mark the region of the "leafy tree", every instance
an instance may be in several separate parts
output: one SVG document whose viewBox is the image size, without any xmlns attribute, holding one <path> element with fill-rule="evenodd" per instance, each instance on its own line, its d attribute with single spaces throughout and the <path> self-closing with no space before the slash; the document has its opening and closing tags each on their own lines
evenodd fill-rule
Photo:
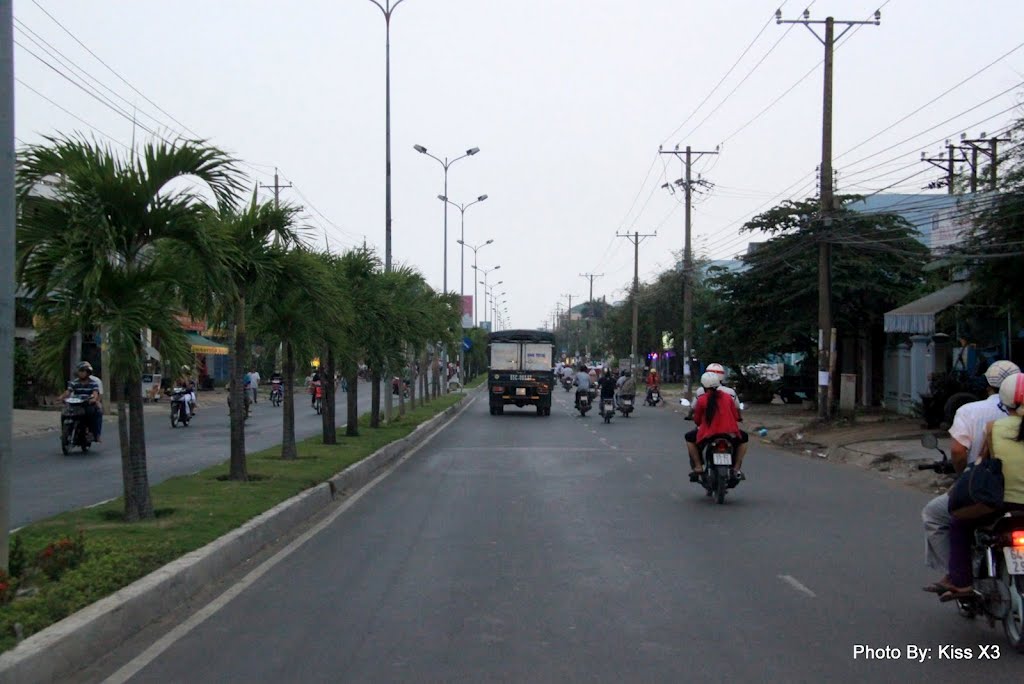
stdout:
<svg viewBox="0 0 1024 684">
<path fill-rule="evenodd" d="M 126 520 L 132 521 L 154 517 L 147 472 L 141 375 L 145 349 L 143 331 L 149 329 L 159 338 L 165 365 L 175 366 L 190 357 L 186 339 L 173 314 L 178 308 L 173 294 L 176 283 L 190 276 L 169 261 L 159 258 L 162 245 L 174 243 L 211 261 L 217 257 L 204 219 L 211 209 L 193 189 L 169 187 L 174 182 L 192 177 L 206 185 L 222 208 L 230 205 L 240 184 L 233 160 L 222 151 L 197 141 L 152 142 L 126 160 L 108 147 L 82 138 L 52 137 L 43 145 L 29 146 L 20 155 L 17 182 L 21 210 L 17 238 L 18 252 L 17 275 L 42 323 L 36 342 L 42 369 L 54 382 L 64 379 L 63 357 L 69 340 L 78 330 L 100 326 L 110 348 L 110 368 L 105 370 L 108 385 L 117 396 Z M 38 188 L 52 186 L 53 199 L 38 197 Z"/>
</svg>

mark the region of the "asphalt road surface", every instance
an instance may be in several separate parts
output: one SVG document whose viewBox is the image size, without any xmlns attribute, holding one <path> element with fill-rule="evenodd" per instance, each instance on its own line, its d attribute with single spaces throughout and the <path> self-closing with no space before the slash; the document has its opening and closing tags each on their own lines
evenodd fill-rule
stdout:
<svg viewBox="0 0 1024 684">
<path fill-rule="evenodd" d="M 116 419 L 106 416 L 103 442 L 84 454 L 76 449 L 68 456 L 62 456 L 58 432 L 15 439 L 12 469 L 12 527 L 17 527 L 69 510 L 97 503 L 122 495 L 120 450 Z M 168 478 L 191 473 L 227 460 L 229 456 L 229 422 L 225 394 L 202 393 L 198 395 L 200 410 L 188 427 L 170 428 L 170 406 L 163 400 L 164 411 L 146 411 L 145 420 L 148 472 L 151 485 Z M 282 408 L 274 408 L 269 401 L 269 390 L 263 388 L 246 424 L 246 451 L 257 451 L 282 443 Z M 308 395 L 296 395 L 296 437 L 300 439 L 319 433 L 321 429 L 321 417 L 311 408 Z M 370 409 L 370 383 L 360 383 L 358 401 L 361 414 Z M 345 393 L 338 393 L 337 421 L 339 425 L 345 423 Z M 55 425 L 60 415 L 54 413 Z"/>
<path fill-rule="evenodd" d="M 918 588 L 934 576 L 924 566 L 919 512 L 927 496 L 861 470 L 753 445 L 745 469 L 749 478 L 719 506 L 688 482 L 681 435 L 688 426 L 671 408 L 641 408 L 632 418 L 605 425 L 592 413 L 584 419 L 569 411 L 567 394 L 559 392 L 551 418 L 515 409 L 490 417 L 482 395 L 429 443 L 290 554 L 267 567 L 202 621 L 186 621 L 157 647 L 146 650 L 171 624 L 112 655 L 90 675 L 99 680 L 117 671 L 135 682 L 708 682 L 1021 681 L 1024 657 L 1008 650 L 1001 631 L 964 620 Z M 854 659 L 855 645 L 899 648 L 900 660 Z M 944 644 L 973 650 L 970 662 L 939 659 Z M 908 662 L 907 645 L 932 649 L 924 662 Z M 981 660 L 979 646 L 998 645 L 1000 658 Z"/>
</svg>

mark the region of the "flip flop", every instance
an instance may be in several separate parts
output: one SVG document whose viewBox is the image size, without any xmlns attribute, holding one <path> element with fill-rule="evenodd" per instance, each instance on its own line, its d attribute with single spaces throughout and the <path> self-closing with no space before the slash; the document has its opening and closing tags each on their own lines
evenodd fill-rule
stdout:
<svg viewBox="0 0 1024 684">
<path fill-rule="evenodd" d="M 977 597 L 976 592 L 972 589 L 961 591 L 948 590 L 939 596 L 940 602 L 945 603 L 959 600 L 972 599 Z"/>
<path fill-rule="evenodd" d="M 922 588 L 923 591 L 940 595 L 956 589 L 950 585 L 939 582 L 935 582 Z"/>
</svg>

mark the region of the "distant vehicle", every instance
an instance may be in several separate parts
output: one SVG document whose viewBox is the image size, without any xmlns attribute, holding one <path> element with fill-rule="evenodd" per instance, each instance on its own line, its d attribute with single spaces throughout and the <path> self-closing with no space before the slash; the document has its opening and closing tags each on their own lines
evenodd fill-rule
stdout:
<svg viewBox="0 0 1024 684">
<path fill-rule="evenodd" d="M 488 395 L 491 415 L 501 415 L 505 405 L 511 404 L 520 407 L 531 405 L 536 406 L 538 415 L 545 416 L 550 415 L 552 401 L 551 392 L 555 383 L 553 364 L 555 342 L 553 333 L 547 331 L 529 330 L 505 330 L 488 335 Z"/>
</svg>

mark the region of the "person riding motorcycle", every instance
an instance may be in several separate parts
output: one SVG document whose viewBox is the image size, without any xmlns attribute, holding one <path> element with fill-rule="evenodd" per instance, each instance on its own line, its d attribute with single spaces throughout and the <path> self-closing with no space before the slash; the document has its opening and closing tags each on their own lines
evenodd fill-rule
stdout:
<svg viewBox="0 0 1024 684">
<path fill-rule="evenodd" d="M 271 388 L 271 395 L 276 391 L 280 392 L 283 398 L 284 387 L 283 378 L 281 371 L 275 369 L 271 374 L 270 378 Z"/>
<path fill-rule="evenodd" d="M 312 374 L 309 377 L 307 386 L 311 399 L 311 407 L 316 407 L 316 392 L 318 386 L 319 388 L 321 381 L 319 370 L 314 370 Z"/>
<path fill-rule="evenodd" d="M 647 390 L 646 401 L 649 403 L 653 403 L 653 395 L 656 391 L 660 394 L 660 386 L 658 378 L 658 374 L 656 370 L 652 369 L 647 377 Z"/>
<path fill-rule="evenodd" d="M 636 389 L 636 383 L 630 370 L 624 370 L 618 384 L 617 395 L 617 399 L 627 398 L 631 398 L 635 397 Z"/>
<path fill-rule="evenodd" d="M 973 519 L 953 518 L 950 526 L 949 589 L 940 596 L 942 602 L 973 597 L 971 558 L 971 547 L 974 531 L 978 527 L 990 523 L 1008 511 L 1024 511 L 1024 374 L 1014 373 L 1003 379 L 999 388 L 1000 401 L 1010 415 L 988 423 L 985 430 L 984 443 L 977 459 L 995 458 L 1001 461 L 1004 484 L 1003 505 L 1000 510 L 987 517 Z"/>
<path fill-rule="evenodd" d="M 195 391 L 195 383 L 191 375 L 191 368 L 187 365 L 183 365 L 175 382 L 175 386 L 184 388 L 188 391 L 183 396 L 185 403 L 186 415 L 189 416 L 196 412 L 197 397 Z"/>
<path fill-rule="evenodd" d="M 701 378 L 701 384 L 705 391 L 697 400 L 694 409 L 694 418 L 697 428 L 686 435 L 687 448 L 693 467 L 690 477 L 691 481 L 698 481 L 703 471 L 704 465 L 700 450 L 705 440 L 716 435 L 727 435 L 736 449 L 735 477 L 739 480 L 746 479 L 741 469 L 743 460 L 748 444 L 742 441 L 738 422 L 740 418 L 738 408 L 729 395 L 720 391 L 721 377 L 713 372 L 705 372 Z"/>
<path fill-rule="evenodd" d="M 62 401 L 72 396 L 86 400 L 85 409 L 85 416 L 88 428 L 92 434 L 95 442 L 99 443 L 101 427 L 99 423 L 100 416 L 98 406 L 100 400 L 99 385 L 91 376 L 92 368 L 88 362 L 80 362 L 76 367 L 76 377 L 69 381 L 66 390 L 61 397 Z"/>
<path fill-rule="evenodd" d="M 575 384 L 577 388 L 575 396 L 575 405 L 578 410 L 579 404 L 580 396 L 585 394 L 589 396 L 591 385 L 591 378 L 586 366 L 587 365 L 581 364 L 578 368 L 574 384 Z"/>
<path fill-rule="evenodd" d="M 616 390 L 616 381 L 609 370 L 605 369 L 604 373 L 601 377 L 598 384 L 600 389 L 601 404 L 607 399 L 613 401 L 613 407 L 612 411 L 614 412 L 614 401 Z"/>
<path fill-rule="evenodd" d="M 730 395 L 736 405 L 739 416 L 739 421 L 743 422 L 743 414 L 739 398 L 735 390 L 725 385 L 726 379 L 726 374 L 725 369 L 721 364 L 715 363 L 710 363 L 704 371 L 714 373 L 720 377 L 720 385 L 717 391 Z M 742 444 L 747 445 L 749 442 L 749 436 L 747 432 L 740 430 L 740 436 Z M 702 386 L 697 388 L 694 394 L 695 402 L 706 391 Z M 745 446 L 744 453 L 747 450 Z"/>
</svg>

